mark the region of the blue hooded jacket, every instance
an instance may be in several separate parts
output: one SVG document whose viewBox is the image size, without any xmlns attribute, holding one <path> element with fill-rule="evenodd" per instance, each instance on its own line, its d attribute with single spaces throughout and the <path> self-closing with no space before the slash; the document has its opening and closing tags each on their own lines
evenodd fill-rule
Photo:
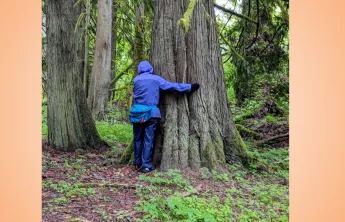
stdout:
<svg viewBox="0 0 345 222">
<path fill-rule="evenodd" d="M 161 118 L 161 114 L 159 108 L 156 107 L 159 103 L 160 94 L 160 90 L 174 92 L 172 91 L 183 92 L 191 92 L 191 84 L 175 83 L 170 82 L 157 75 L 153 74 L 153 69 L 151 65 L 148 61 L 141 61 L 138 67 L 138 75 L 134 79 L 134 105 L 131 110 L 132 117 L 138 114 L 133 114 L 139 109 L 144 111 L 145 109 L 146 114 L 145 121 L 151 117 L 157 118 Z M 142 111 L 140 115 L 144 115 Z"/>
</svg>

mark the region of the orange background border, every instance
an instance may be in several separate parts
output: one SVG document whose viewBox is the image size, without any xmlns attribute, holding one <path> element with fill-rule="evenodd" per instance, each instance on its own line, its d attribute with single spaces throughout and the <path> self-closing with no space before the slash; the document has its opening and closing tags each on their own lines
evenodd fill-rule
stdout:
<svg viewBox="0 0 345 222">
<path fill-rule="evenodd" d="M 345 66 L 343 52 L 345 52 L 345 33 L 344 29 L 345 15 L 345 2 L 340 0 L 321 1 L 317 0 L 290 0 L 290 61 L 291 65 L 290 76 L 290 136 L 291 140 L 290 157 L 290 221 L 333 221 L 345 221 L 345 183 L 344 179 L 345 161 L 345 131 L 345 101 L 343 97 L 345 89 Z M 41 221 L 41 215 L 41 28 L 41 1 L 7 1 L 3 0 L 0 9 L 0 99 L 1 103 L 0 116 L 0 139 L 2 147 L 0 158 L 1 181 L 0 186 L 0 221 Z"/>
<path fill-rule="evenodd" d="M 0 221 L 3 222 L 13 221 L 17 222 L 32 222 L 41 221 L 41 132 L 41 13 L 41 1 L 23 1 L 15 0 L 9 1 L 2 0 L 0 8 L 0 25 L 1 29 L 0 40 L 0 99 L 1 103 L 0 114 L 0 139 L 1 143 L 0 168 L 1 172 L 0 193 Z"/>
<path fill-rule="evenodd" d="M 345 171 L 345 115 L 345 101 L 344 97 L 345 87 L 345 65 L 344 61 L 345 43 L 345 32 L 344 28 L 345 16 L 345 1 L 337 0 L 322 1 L 318 0 L 306 0 L 300 1 L 292 0 L 290 15 L 290 139 L 290 221 L 296 221 L 329 222 L 340 221 L 345 221 Z"/>
</svg>

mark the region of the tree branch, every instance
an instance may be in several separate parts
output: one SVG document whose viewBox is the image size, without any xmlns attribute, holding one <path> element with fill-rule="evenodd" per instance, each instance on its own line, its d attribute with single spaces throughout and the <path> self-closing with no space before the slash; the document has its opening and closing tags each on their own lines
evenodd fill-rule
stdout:
<svg viewBox="0 0 345 222">
<path fill-rule="evenodd" d="M 79 184 L 78 186 L 79 188 L 86 187 L 122 187 L 127 188 L 136 189 L 137 186 L 132 184 L 125 184 L 117 183 L 105 182 L 103 183 L 89 183 Z"/>
<path fill-rule="evenodd" d="M 110 85 L 112 85 L 118 81 L 122 76 L 128 72 L 130 68 L 134 65 L 133 61 L 128 67 L 125 67 L 127 68 L 120 73 L 111 81 Z"/>
<path fill-rule="evenodd" d="M 214 7 L 224 12 L 225 12 L 229 13 L 238 17 L 246 20 L 255 24 L 257 23 L 257 22 L 246 16 L 238 13 L 229 9 L 223 7 L 214 3 Z"/>
<path fill-rule="evenodd" d="M 289 135 L 289 133 L 285 133 L 287 134 L 280 135 L 265 139 L 258 141 L 255 142 L 255 145 L 258 145 L 266 143 L 270 141 L 275 140 L 281 138 L 288 137 Z"/>
<path fill-rule="evenodd" d="M 231 14 L 225 25 L 223 27 L 221 31 L 219 32 L 222 33 L 224 29 L 227 25 L 228 23 L 231 19 L 233 15 L 234 14 Z M 237 5 L 237 0 L 235 3 L 234 11 L 236 9 Z"/>
<path fill-rule="evenodd" d="M 222 38 L 225 43 L 230 49 L 233 54 L 237 56 L 240 60 L 244 60 L 244 58 L 235 50 L 225 38 L 222 34 L 221 32 L 220 34 L 221 40 Z"/>
<path fill-rule="evenodd" d="M 125 90 L 123 89 L 128 89 L 128 87 L 127 86 L 123 86 L 125 87 L 117 88 L 110 89 L 111 92 Z"/>
</svg>

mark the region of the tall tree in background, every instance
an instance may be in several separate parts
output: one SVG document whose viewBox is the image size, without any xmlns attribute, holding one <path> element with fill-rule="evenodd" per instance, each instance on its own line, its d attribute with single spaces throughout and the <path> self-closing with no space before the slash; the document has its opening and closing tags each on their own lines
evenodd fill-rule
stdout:
<svg viewBox="0 0 345 222">
<path fill-rule="evenodd" d="M 145 3 L 143 2 L 138 2 L 140 3 L 136 6 L 135 15 L 135 23 L 134 34 L 133 65 L 133 72 L 134 74 L 131 81 L 132 82 L 137 73 L 137 69 L 140 62 L 141 61 L 147 59 L 148 54 L 147 56 L 145 49 L 145 23 L 144 19 L 145 13 Z M 132 105 L 134 100 L 133 99 L 132 85 L 131 83 L 129 89 L 128 87 L 128 92 L 131 96 L 129 98 L 128 103 L 128 111 Z"/>
<path fill-rule="evenodd" d="M 89 38 L 89 30 L 91 14 L 91 0 L 86 0 L 85 5 L 86 9 L 85 22 L 85 31 L 84 29 L 85 35 L 84 33 L 85 51 L 84 60 L 83 87 L 87 98 L 88 92 L 89 74 L 89 68 L 88 70 L 89 64 L 89 45 L 90 47 Z"/>
<path fill-rule="evenodd" d="M 113 0 L 98 0 L 98 8 L 97 27 L 96 36 L 95 53 L 91 77 L 88 99 L 88 104 L 92 112 L 93 116 L 97 119 L 103 119 L 107 102 L 109 98 L 109 93 L 111 78 L 111 58 L 112 24 L 112 4 Z"/>
<path fill-rule="evenodd" d="M 112 80 L 115 78 L 116 74 L 116 47 L 117 29 L 116 21 L 117 19 L 117 12 L 116 8 L 117 6 L 117 1 L 115 0 L 113 2 L 112 21 L 112 28 L 111 53 L 111 78 Z M 115 82 L 112 81 L 110 86 L 111 89 L 115 88 Z M 113 99 L 115 95 L 115 91 L 112 91 L 111 96 L 110 94 L 110 99 Z"/>
<path fill-rule="evenodd" d="M 255 75 L 248 65 L 248 61 L 244 58 L 240 56 L 236 56 L 238 57 L 234 57 L 233 61 L 236 67 L 237 71 L 236 80 L 235 78 L 234 88 L 237 100 L 239 103 L 243 102 L 245 98 L 248 98 L 252 94 L 253 90 L 252 90 L 254 78 L 249 75 Z M 239 54 L 244 56 L 246 52 L 246 41 L 250 35 L 253 29 L 255 31 L 255 24 L 243 19 L 239 22 L 242 23 L 242 27 L 236 49 Z M 252 11 L 253 4 L 251 0 L 242 0 L 242 14 L 249 18 Z M 259 4 L 259 1 L 256 1 L 256 4 Z"/>
<path fill-rule="evenodd" d="M 74 151 L 74 150 L 88 147 L 97 148 L 101 147 L 103 144 L 98 134 L 90 112 L 87 105 L 81 77 L 83 72 L 82 66 L 78 62 L 78 52 L 82 46 L 79 41 L 81 37 L 81 33 L 78 29 L 74 34 L 74 29 L 79 15 L 81 12 L 81 6 L 73 7 L 75 0 L 66 0 L 62 1 L 54 0 L 46 0 L 45 4 L 46 20 L 47 46 L 47 54 L 48 76 L 47 80 L 48 108 L 48 143 L 58 149 L 66 151 Z"/>
<path fill-rule="evenodd" d="M 161 169 L 164 171 L 171 168 L 183 168 L 190 167 L 194 169 L 204 166 L 211 168 L 221 167 L 226 162 L 231 163 L 240 162 L 247 159 L 247 151 L 232 121 L 231 114 L 227 102 L 226 90 L 215 20 L 215 15 L 212 0 L 183 0 L 179 1 L 164 0 L 156 2 L 154 22 L 152 33 L 151 58 L 155 73 L 162 75 L 165 79 L 176 82 L 200 83 L 201 87 L 199 91 L 190 96 L 186 95 L 163 95 L 161 105 L 163 117 L 161 123 L 161 130 L 156 137 L 155 160 L 161 160 Z"/>
<path fill-rule="evenodd" d="M 145 6 L 144 2 L 140 2 L 136 8 L 135 20 L 134 47 L 133 53 L 134 69 L 134 73 L 137 73 L 137 68 L 140 62 L 141 61 L 145 59 L 147 55 L 144 54 L 146 54 L 145 49 L 145 26 L 144 22 L 145 10 Z"/>
</svg>

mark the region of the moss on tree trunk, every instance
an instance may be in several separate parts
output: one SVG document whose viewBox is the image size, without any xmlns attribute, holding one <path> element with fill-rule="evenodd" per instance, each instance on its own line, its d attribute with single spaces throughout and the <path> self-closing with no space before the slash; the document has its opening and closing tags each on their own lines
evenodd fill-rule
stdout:
<svg viewBox="0 0 345 222">
<path fill-rule="evenodd" d="M 256 132 L 252 130 L 247 128 L 244 126 L 240 124 L 234 124 L 236 125 L 236 129 L 239 131 L 240 135 L 246 138 L 259 139 L 261 138 L 260 134 L 259 134 Z"/>
<path fill-rule="evenodd" d="M 134 142 L 132 141 L 127 147 L 123 153 L 120 159 L 120 163 L 127 164 L 125 163 L 133 164 L 134 156 Z"/>
</svg>

